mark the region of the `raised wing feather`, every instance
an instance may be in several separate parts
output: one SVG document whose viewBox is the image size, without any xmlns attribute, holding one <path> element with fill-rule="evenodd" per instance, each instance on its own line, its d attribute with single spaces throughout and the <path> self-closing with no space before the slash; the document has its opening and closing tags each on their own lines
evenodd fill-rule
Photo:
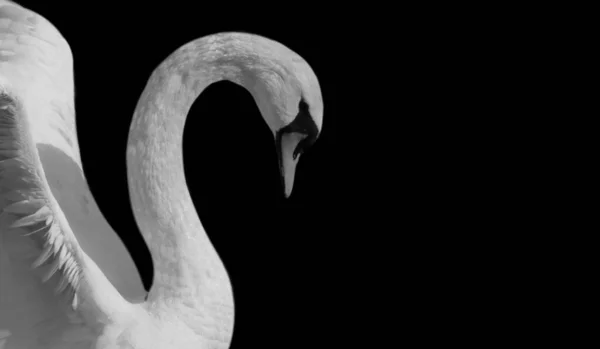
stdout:
<svg viewBox="0 0 600 349">
<path fill-rule="evenodd" d="M 12 340 L 11 345 L 29 345 L 45 343 L 50 347 L 55 343 L 62 343 L 67 347 L 71 344 L 87 343 L 95 338 L 93 331 L 97 324 L 85 322 L 79 308 L 82 295 L 89 304 L 96 303 L 95 298 L 81 292 L 87 262 L 63 214 L 48 187 L 36 152 L 27 131 L 27 123 L 17 102 L 3 91 L 0 91 L 0 310 L 0 330 L 10 333 L 4 340 Z"/>
<path fill-rule="evenodd" d="M 127 313 L 129 306 L 93 262 L 81 248 L 66 218 L 50 188 L 32 135 L 36 132 L 44 132 L 44 116 L 50 113 L 43 107 L 51 105 L 42 100 L 33 107 L 24 103 L 32 100 L 27 96 L 26 88 L 35 89 L 36 75 L 25 69 L 21 77 L 16 65 L 9 66 L 5 58 L 16 56 L 6 54 L 4 43 L 0 43 L 0 335 L 0 345 L 10 348 L 76 348 L 87 347 L 99 337 L 116 313 Z M 19 8 L 6 10 L 5 2 L 0 0 L 0 21 L 7 16 L 16 18 L 20 15 Z M 30 57 L 18 48 L 13 47 L 15 53 Z M 34 111 L 37 118 L 27 117 L 27 113 Z M 24 81 L 19 77 L 32 78 Z"/>
<path fill-rule="evenodd" d="M 134 309 L 117 291 L 90 257 L 81 248 L 62 210 L 49 187 L 37 151 L 28 131 L 29 125 L 24 111 L 17 98 L 0 89 L 0 335 L 0 344 L 9 348 L 45 348 L 52 349 L 87 348 L 102 336 L 104 329 L 128 317 Z"/>
<path fill-rule="evenodd" d="M 83 174 L 75 128 L 73 61 L 69 45 L 55 27 L 44 18 L 16 4 L 0 0 L 0 84 L 23 102 L 29 122 L 29 131 L 36 145 L 38 154 L 46 175 L 45 179 L 68 221 L 82 249 L 90 256 L 121 294 L 128 300 L 136 303 L 143 301 L 147 294 L 135 264 L 132 258 L 119 237 L 104 218 L 91 194 Z"/>
</svg>

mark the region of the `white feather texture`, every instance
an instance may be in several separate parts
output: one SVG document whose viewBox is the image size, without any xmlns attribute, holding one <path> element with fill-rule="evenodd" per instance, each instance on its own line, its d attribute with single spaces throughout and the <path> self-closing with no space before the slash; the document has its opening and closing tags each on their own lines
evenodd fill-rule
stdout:
<svg viewBox="0 0 600 349">
<path fill-rule="evenodd" d="M 73 59 L 69 45 L 56 28 L 45 18 L 15 3 L 0 0 L 0 349 L 103 349 L 128 348 L 145 349 L 228 348 L 233 335 L 234 313 L 233 292 L 227 271 L 205 232 L 192 203 L 185 181 L 181 146 L 186 116 L 192 104 L 207 86 L 221 80 L 229 80 L 246 88 L 253 96 L 265 121 L 274 134 L 295 120 L 300 99 L 308 105 L 311 118 L 320 131 L 322 123 L 323 105 L 318 79 L 306 61 L 283 45 L 260 36 L 242 33 L 220 33 L 194 40 L 175 51 L 154 70 L 139 100 L 132 120 L 126 152 L 130 193 L 135 218 L 153 258 L 155 277 L 147 299 L 133 261 L 115 233 L 102 216 L 85 182 L 77 139 L 74 108 Z"/>
</svg>

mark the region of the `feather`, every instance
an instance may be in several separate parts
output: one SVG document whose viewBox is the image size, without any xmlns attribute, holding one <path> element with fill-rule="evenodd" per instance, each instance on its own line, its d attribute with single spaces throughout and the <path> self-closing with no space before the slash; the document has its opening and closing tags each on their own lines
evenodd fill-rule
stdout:
<svg viewBox="0 0 600 349">
<path fill-rule="evenodd" d="M 45 204 L 44 199 L 35 199 L 33 200 L 28 200 L 17 202 L 5 207 L 4 210 L 5 212 L 12 213 L 22 214 L 30 212 L 33 210 L 37 210 Z"/>
<path fill-rule="evenodd" d="M 47 282 L 64 264 L 66 255 L 65 246 L 60 246 L 62 247 L 57 247 L 60 249 L 60 253 L 56 254 L 55 253 L 54 260 L 49 269 L 42 279 L 43 282 Z"/>
<path fill-rule="evenodd" d="M 65 289 L 72 281 L 73 280 L 77 270 L 75 263 L 75 261 L 71 258 L 66 258 L 66 256 L 64 257 L 67 259 L 65 263 L 65 268 L 66 272 L 64 272 L 56 289 L 56 293 L 60 293 L 65 290 Z"/>
<path fill-rule="evenodd" d="M 40 222 L 52 213 L 48 206 L 43 206 L 33 214 L 22 218 L 14 222 L 9 226 L 12 228 L 16 228 L 29 226 Z M 41 200 L 43 204 L 43 200 Z"/>
<path fill-rule="evenodd" d="M 48 218 L 42 227 L 23 234 L 23 236 L 29 236 L 42 231 L 47 230 L 51 228 L 51 225 L 47 224 Z M 49 216 L 49 220 L 50 219 L 53 217 Z"/>
<path fill-rule="evenodd" d="M 32 268 L 37 268 L 47 261 L 50 256 L 51 256 L 52 252 L 52 245 L 46 243 L 42 252 L 38 257 L 32 264 Z"/>
<path fill-rule="evenodd" d="M 11 167 L 18 167 L 25 166 L 24 162 L 22 159 L 18 158 L 12 158 L 8 159 L 2 160 L 0 162 L 0 170 Z"/>
</svg>

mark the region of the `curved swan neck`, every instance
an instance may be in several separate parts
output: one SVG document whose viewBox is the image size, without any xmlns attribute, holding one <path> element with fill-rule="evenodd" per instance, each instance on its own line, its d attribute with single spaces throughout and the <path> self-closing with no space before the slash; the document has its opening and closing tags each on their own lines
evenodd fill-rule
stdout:
<svg viewBox="0 0 600 349">
<path fill-rule="evenodd" d="M 272 74 L 279 69 L 274 62 L 253 52 L 250 45 L 236 37 L 221 35 L 200 39 L 182 47 L 165 60 L 153 73 L 138 103 L 131 126 L 127 153 L 129 185 L 133 208 L 136 219 L 153 257 L 155 276 L 150 298 L 203 299 L 204 295 L 215 291 L 230 295 L 231 291 L 222 292 L 223 288 L 230 288 L 225 270 L 203 229 L 195 210 L 185 182 L 182 154 L 182 143 L 185 121 L 192 103 L 208 85 L 221 80 L 228 80 L 243 86 L 251 92 L 267 122 L 272 126 L 274 121 L 269 119 L 273 106 L 268 101 L 268 88 L 262 74 Z"/>
</svg>

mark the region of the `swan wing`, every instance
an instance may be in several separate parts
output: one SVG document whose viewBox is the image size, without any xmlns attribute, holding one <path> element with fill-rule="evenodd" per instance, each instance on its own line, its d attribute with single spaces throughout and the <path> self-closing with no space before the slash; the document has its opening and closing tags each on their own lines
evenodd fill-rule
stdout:
<svg viewBox="0 0 600 349">
<path fill-rule="evenodd" d="M 9 348 L 77 348 L 92 342 L 105 333 L 105 329 L 130 311 L 132 306 L 123 298 L 80 244 L 65 213 L 51 187 L 41 157 L 45 145 L 76 160 L 79 155 L 74 134 L 71 149 L 67 147 L 52 124 L 58 118 L 54 108 L 69 105 L 63 102 L 74 97 L 60 88 L 64 83 L 72 85 L 72 66 L 48 64 L 53 60 L 59 61 L 60 56 L 51 50 L 55 46 L 51 39 L 61 35 L 49 22 L 32 12 L 12 3 L 0 0 L 0 345 Z M 78 234 L 98 234 L 93 227 L 87 229 L 82 225 Z M 35 40 L 46 42 L 51 46 L 36 45 Z M 58 193 L 70 192 L 70 188 L 54 191 Z M 71 71 L 70 75 L 61 74 L 65 69 Z M 36 37 L 24 34 L 47 34 Z"/>
<path fill-rule="evenodd" d="M 18 102 L 4 94 L 0 98 L 0 330 L 9 332 L 17 338 L 41 341 L 45 343 L 61 343 L 66 349 L 71 341 L 78 343 L 93 340 L 114 314 L 126 312 L 130 304 L 125 301 L 93 261 L 81 248 L 64 214 L 49 187 L 38 154 L 29 134 L 27 120 Z"/>
<path fill-rule="evenodd" d="M 81 247 L 96 263 L 125 299 L 135 303 L 142 302 L 147 295 L 140 275 L 132 257 L 119 237 L 105 219 L 91 194 L 83 173 L 75 127 L 73 59 L 69 45 L 60 33 L 49 21 L 33 12 L 13 3 L 0 0 L 0 86 L 10 83 L 15 95 L 21 96 L 29 111 L 30 127 L 50 187 L 78 240 Z"/>
</svg>

